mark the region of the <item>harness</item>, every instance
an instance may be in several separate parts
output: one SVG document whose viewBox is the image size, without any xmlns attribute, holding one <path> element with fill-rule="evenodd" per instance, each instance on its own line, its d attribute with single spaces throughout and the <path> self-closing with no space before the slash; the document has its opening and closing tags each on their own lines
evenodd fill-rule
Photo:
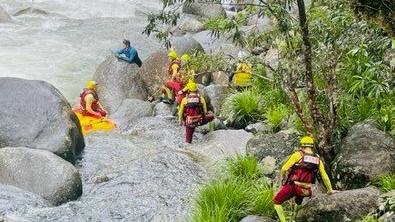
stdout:
<svg viewBox="0 0 395 222">
<path fill-rule="evenodd" d="M 293 182 L 295 181 L 305 183 L 310 183 L 314 184 L 316 179 L 319 168 L 320 161 L 320 157 L 316 154 L 308 154 L 303 151 L 304 150 L 299 150 L 300 153 L 301 151 L 302 156 L 301 160 L 291 168 L 291 171 L 288 178 L 289 181 Z"/>
<path fill-rule="evenodd" d="M 98 103 L 99 99 L 97 94 L 94 90 L 88 89 L 85 88 L 81 94 L 80 95 L 80 106 L 82 109 L 82 111 L 86 111 L 86 106 L 85 97 L 90 94 L 94 97 L 94 101 L 92 103 L 92 109 L 94 110 L 98 107 Z"/>
<path fill-rule="evenodd" d="M 184 116 L 185 118 L 185 122 L 186 126 L 191 127 L 196 127 L 200 125 L 201 125 L 203 118 L 204 113 L 203 109 L 203 105 L 200 98 L 199 94 L 192 95 L 190 94 L 186 96 L 186 98 L 187 102 L 185 106 Z"/>
</svg>

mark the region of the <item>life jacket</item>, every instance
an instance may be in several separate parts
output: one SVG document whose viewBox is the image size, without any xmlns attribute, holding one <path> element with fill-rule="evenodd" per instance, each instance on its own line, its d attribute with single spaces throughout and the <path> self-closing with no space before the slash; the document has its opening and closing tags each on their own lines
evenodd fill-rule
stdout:
<svg viewBox="0 0 395 222">
<path fill-rule="evenodd" d="M 302 150 L 298 151 L 301 152 L 302 156 L 301 160 L 291 168 L 291 171 L 288 177 L 288 180 L 292 181 L 296 181 L 306 183 L 315 183 L 315 179 L 316 179 L 319 168 L 320 161 L 320 157 L 318 155 L 314 154 L 308 154 L 306 153 Z"/>
<path fill-rule="evenodd" d="M 85 97 L 90 94 L 93 96 L 94 100 L 91 106 L 92 110 L 97 111 L 98 107 L 99 107 L 98 105 L 99 99 L 97 94 L 96 91 L 89 89 L 86 88 L 82 90 L 84 91 L 80 94 L 80 106 L 83 112 L 87 112 L 86 107 Z"/>
<path fill-rule="evenodd" d="M 177 69 L 178 75 L 181 69 L 181 60 L 177 59 L 174 60 L 172 60 L 169 65 L 168 68 L 168 75 L 171 77 L 173 73 L 173 69 L 172 68 L 174 64 L 175 66 L 175 63 L 178 67 Z"/>
<path fill-rule="evenodd" d="M 203 105 L 201 101 L 200 96 L 201 95 L 197 94 L 192 95 L 190 94 L 186 96 L 186 98 L 187 102 L 184 109 L 185 124 L 190 127 L 196 127 L 200 125 L 202 123 L 204 111 L 203 109 Z"/>
</svg>

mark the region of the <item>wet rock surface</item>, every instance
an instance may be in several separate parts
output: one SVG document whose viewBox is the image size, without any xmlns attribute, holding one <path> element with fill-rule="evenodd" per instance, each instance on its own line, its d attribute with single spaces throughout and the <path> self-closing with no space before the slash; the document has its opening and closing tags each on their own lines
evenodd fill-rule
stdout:
<svg viewBox="0 0 395 222">
<path fill-rule="evenodd" d="M 33 208 L 41 208 L 50 206 L 51 204 L 47 201 L 37 194 L 27 191 L 21 189 L 13 186 L 0 185 L 0 215 L 4 215 L 19 211 L 20 212 L 24 212 L 28 209 Z M 1 216 L 0 219 L 1 222 Z"/>
<path fill-rule="evenodd" d="M 73 163 L 84 147 L 84 141 L 77 118 L 71 110 L 70 105 L 64 97 L 58 90 L 48 83 L 41 81 L 27 80 L 15 78 L 0 78 L 0 103 L 2 107 L 0 110 L 0 147 L 12 146 L 13 147 L 22 146 L 37 149 L 41 149 L 49 151 Z"/>
<path fill-rule="evenodd" d="M 343 140 L 340 148 L 332 166 L 332 171 L 334 176 L 337 180 L 337 185 L 342 188 L 359 188 L 364 187 L 379 176 L 391 172 L 395 167 L 395 143 L 391 136 L 380 130 L 371 122 L 367 121 L 357 124 L 350 129 L 347 136 Z"/>
<path fill-rule="evenodd" d="M 328 222 L 339 221 L 337 222 L 355 221 L 363 217 L 378 208 L 380 192 L 376 189 L 371 187 L 366 188 L 346 191 L 330 195 L 324 194 L 319 194 L 304 205 L 298 212 L 297 217 L 297 221 L 304 222 L 313 222 L 317 221 Z"/>
<path fill-rule="evenodd" d="M 251 139 L 253 135 L 243 130 L 219 130 L 217 131 L 211 132 L 202 138 L 197 138 L 198 140 L 191 144 L 186 146 L 186 150 L 190 151 L 195 154 L 200 156 L 200 160 L 204 166 L 210 166 L 216 164 L 217 162 L 233 156 L 246 154 L 246 146 L 247 142 Z"/>
<path fill-rule="evenodd" d="M 125 99 L 115 113 L 111 115 L 111 117 L 116 123 L 118 128 L 121 130 L 128 126 L 130 122 L 134 119 L 135 119 L 147 116 L 152 116 L 153 114 L 153 109 L 151 103 L 144 101 L 136 99 Z"/>
<path fill-rule="evenodd" d="M 78 164 L 83 179 L 83 194 L 79 200 L 65 204 L 55 208 L 46 208 L 34 209 L 24 212 L 18 211 L 6 216 L 16 216 L 32 221 L 159 221 L 185 221 L 192 197 L 198 184 L 202 181 L 205 175 L 204 170 L 187 155 L 164 145 L 178 143 L 175 141 L 171 142 L 176 136 L 164 138 L 159 136 L 151 138 L 148 143 L 137 135 L 129 134 L 121 135 L 117 133 L 96 133 L 87 137 L 87 146 L 82 159 Z M 161 124 L 157 124 L 158 129 L 150 134 L 162 134 Z M 99 183 L 97 178 L 106 178 Z M 146 127 L 155 128 L 151 125 Z M 134 129 L 139 127 L 134 125 Z"/>
<path fill-rule="evenodd" d="M 104 62 L 99 65 L 92 79 L 98 83 L 97 89 L 98 95 L 101 102 L 104 107 L 111 113 L 116 111 L 125 99 L 131 98 L 138 99 L 146 99 L 147 95 L 146 91 L 143 84 L 143 80 L 141 78 L 137 73 L 139 67 L 135 64 L 130 64 L 118 59 L 113 56 L 108 56 Z"/>
<path fill-rule="evenodd" d="M 82 188 L 81 178 L 79 172 L 71 164 L 57 156 L 45 150 L 38 150 L 20 147 L 16 148 L 12 147 L 8 147 L 0 149 L 0 183 L 13 186 L 33 192 L 39 195 L 54 205 L 58 205 L 68 201 L 77 199 L 81 194 Z"/>
</svg>

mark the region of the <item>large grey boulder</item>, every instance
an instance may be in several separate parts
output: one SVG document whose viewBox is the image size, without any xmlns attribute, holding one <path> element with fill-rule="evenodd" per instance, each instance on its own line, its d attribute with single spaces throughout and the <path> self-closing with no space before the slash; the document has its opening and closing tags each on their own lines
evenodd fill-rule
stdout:
<svg viewBox="0 0 395 222">
<path fill-rule="evenodd" d="M 0 6 L 0 23 L 3 23 L 12 22 L 12 20 L 8 13 Z"/>
<path fill-rule="evenodd" d="M 220 114 L 221 108 L 223 104 L 225 99 L 230 92 L 230 88 L 227 86 L 223 86 L 211 84 L 203 89 L 204 90 L 201 90 L 202 95 L 208 98 L 208 102 L 207 100 L 206 102 L 211 105 L 215 114 L 218 115 Z"/>
<path fill-rule="evenodd" d="M 144 101 L 136 99 L 125 99 L 115 113 L 111 115 L 111 117 L 115 122 L 116 123 L 118 128 L 122 130 L 123 129 L 133 120 L 147 116 L 152 116 L 153 114 L 153 109 L 151 103 Z"/>
<path fill-rule="evenodd" d="M 168 77 L 168 62 L 169 64 L 167 53 L 166 51 L 158 51 L 151 54 L 143 63 L 142 67 L 138 70 L 137 75 L 142 79 L 146 92 L 148 96 L 154 96 L 158 97 L 160 95 L 159 88 Z"/>
<path fill-rule="evenodd" d="M 376 189 L 371 187 L 354 190 L 344 191 L 330 195 L 324 194 L 319 194 L 315 197 L 307 202 L 298 212 L 297 217 L 297 221 L 304 222 L 313 222 L 317 221 L 324 222 L 345 222 L 358 220 L 377 209 L 379 205 L 380 192 Z"/>
<path fill-rule="evenodd" d="M 168 104 L 162 102 L 158 102 L 154 107 L 154 115 L 157 116 L 167 117 L 172 116 L 172 106 Z"/>
<path fill-rule="evenodd" d="M 186 146 L 186 150 L 191 152 L 199 156 L 203 164 L 208 166 L 216 164 L 218 162 L 234 156 L 239 154 L 242 155 L 246 154 L 246 144 L 253 136 L 252 134 L 247 132 L 243 130 L 219 130 L 211 132 L 206 135 L 200 140 L 191 144 Z"/>
<path fill-rule="evenodd" d="M 169 78 L 168 73 L 168 67 L 169 63 L 167 54 L 167 52 L 163 50 L 152 53 L 143 63 L 142 67 L 137 71 L 137 76 L 142 80 L 145 92 L 147 96 L 159 97 L 160 93 L 159 89 L 163 82 Z M 174 37 L 171 41 L 172 45 L 177 51 L 180 58 L 183 53 L 190 53 L 196 50 L 202 50 L 202 47 L 199 43 L 192 39 L 184 37 Z"/>
<path fill-rule="evenodd" d="M 179 25 L 179 29 L 183 32 L 189 32 L 194 33 L 202 31 L 205 29 L 204 24 L 196 19 L 190 16 L 185 16 L 182 20 Z"/>
<path fill-rule="evenodd" d="M 265 134 L 256 136 L 249 141 L 247 145 L 247 153 L 256 156 L 260 160 L 264 159 L 264 158 L 269 156 L 273 157 L 276 161 L 277 167 L 285 159 L 295 150 L 299 147 L 299 136 L 296 132 L 290 131 L 281 131 L 275 134 Z"/>
<path fill-rule="evenodd" d="M 139 99 L 143 100 L 147 98 L 147 94 L 141 77 L 137 72 L 139 68 L 136 64 L 130 64 L 126 62 L 119 60 L 113 56 L 108 56 L 104 62 L 99 65 L 93 77 L 93 78 L 98 84 L 97 89 L 99 98 L 105 108 L 109 110 L 110 113 L 115 112 L 122 103 L 124 99 L 130 98 Z"/>
<path fill-rule="evenodd" d="M 254 134 L 268 134 L 272 132 L 273 131 L 272 127 L 268 124 L 264 122 L 256 122 L 258 123 L 251 124 L 245 127 L 245 130 L 248 132 L 252 132 Z"/>
<path fill-rule="evenodd" d="M 12 186 L 0 185 L 0 215 L 10 214 L 16 211 L 24 211 L 30 208 L 40 208 L 50 206 L 50 203 L 37 194 Z"/>
<path fill-rule="evenodd" d="M 252 215 L 250 215 L 246 217 L 241 220 L 240 222 L 274 222 L 276 221 L 272 219 L 272 218 L 260 216 Z"/>
<path fill-rule="evenodd" d="M 226 16 L 226 13 L 222 5 L 218 4 L 199 2 L 187 3 L 186 1 L 183 6 L 182 12 L 187 14 L 191 14 L 200 16 L 204 18 L 217 17 Z"/>
<path fill-rule="evenodd" d="M 380 130 L 372 123 L 367 121 L 357 124 L 350 129 L 347 135 L 342 142 L 337 155 L 332 165 L 332 171 L 334 176 L 338 181 L 337 185 L 342 188 L 360 188 L 366 186 L 371 181 L 383 174 L 390 173 L 395 167 L 395 143 L 391 136 Z"/>
<path fill-rule="evenodd" d="M 44 150 L 37 150 L 21 147 L 16 148 L 12 147 L 7 147 L 0 150 L 0 183 L 10 185 L 36 193 L 55 205 L 59 205 L 68 201 L 77 199 L 82 194 L 82 184 L 80 175 L 78 171 L 74 166 L 53 154 Z"/>
<path fill-rule="evenodd" d="M 191 54 L 198 51 L 203 52 L 204 52 L 204 50 L 202 46 L 199 42 L 192 38 L 183 36 L 184 37 L 174 37 L 170 39 L 172 47 L 173 48 L 177 51 L 179 57 L 183 56 L 182 55 L 182 54 L 187 53 Z"/>
<path fill-rule="evenodd" d="M 78 119 L 72 111 L 70 106 L 65 97 L 55 88 L 51 85 L 43 81 L 36 81 L 13 78 L 0 78 L 0 103 L 2 108 L 0 110 L 0 147 L 13 146 L 23 146 L 36 149 L 41 149 L 50 151 L 69 161 L 73 162 L 84 148 L 84 141 Z"/>
<path fill-rule="evenodd" d="M 225 72 L 221 71 L 216 71 L 218 72 L 213 72 L 211 75 L 211 79 L 213 83 L 214 84 L 222 86 L 228 86 L 230 84 L 229 79 L 229 77 Z"/>
</svg>

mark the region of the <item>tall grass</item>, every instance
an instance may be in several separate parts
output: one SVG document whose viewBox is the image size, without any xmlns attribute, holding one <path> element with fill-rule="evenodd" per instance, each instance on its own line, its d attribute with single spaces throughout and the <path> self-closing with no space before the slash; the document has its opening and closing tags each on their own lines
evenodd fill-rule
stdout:
<svg viewBox="0 0 395 222">
<path fill-rule="evenodd" d="M 273 217 L 275 213 L 272 202 L 273 194 L 273 188 L 263 176 L 260 168 L 255 158 L 251 156 L 239 156 L 232 159 L 227 162 L 227 174 L 222 177 L 214 179 L 203 185 L 195 199 L 195 204 L 193 209 L 192 218 L 192 222 L 238 222 L 244 217 L 251 214 Z"/>
<path fill-rule="evenodd" d="M 249 124 L 257 121 L 262 118 L 263 108 L 262 99 L 260 95 L 252 90 L 246 90 L 241 92 L 237 92 L 227 97 L 222 107 L 222 115 L 230 121 L 231 125 L 237 128 L 244 128 Z"/>
<path fill-rule="evenodd" d="M 388 174 L 381 176 L 377 179 L 376 184 L 383 192 L 388 192 L 394 190 L 395 190 L 395 173 L 392 173 Z"/>
</svg>

